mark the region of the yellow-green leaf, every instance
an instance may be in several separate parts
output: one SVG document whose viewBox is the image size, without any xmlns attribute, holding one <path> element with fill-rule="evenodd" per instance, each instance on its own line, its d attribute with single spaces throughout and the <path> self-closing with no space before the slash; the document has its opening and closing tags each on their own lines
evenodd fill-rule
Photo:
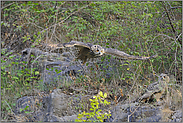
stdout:
<svg viewBox="0 0 183 123">
<path fill-rule="evenodd" d="M 103 92 L 101 91 L 100 90 L 99 94 L 102 98 L 103 96 Z"/>
<path fill-rule="evenodd" d="M 37 71 L 36 70 L 35 75 L 38 75 L 39 73 L 39 71 Z"/>
<path fill-rule="evenodd" d="M 107 93 L 105 93 L 104 96 L 104 98 L 107 98 Z"/>
</svg>

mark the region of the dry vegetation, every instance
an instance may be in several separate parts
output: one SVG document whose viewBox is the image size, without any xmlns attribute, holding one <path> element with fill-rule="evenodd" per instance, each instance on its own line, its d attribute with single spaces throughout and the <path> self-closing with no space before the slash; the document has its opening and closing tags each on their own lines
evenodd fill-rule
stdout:
<svg viewBox="0 0 183 123">
<path fill-rule="evenodd" d="M 41 75 L 37 68 L 30 68 L 22 59 L 19 55 L 23 49 L 32 47 L 46 50 L 40 45 L 43 43 L 64 43 L 72 40 L 81 41 L 87 43 L 98 44 L 104 47 L 116 48 L 129 54 L 140 56 L 150 56 L 158 53 L 158 58 L 142 61 L 119 60 L 109 55 L 104 56 L 96 60 L 98 62 L 88 62 L 82 67 L 90 72 L 85 75 L 81 75 L 75 76 L 69 72 L 68 75 L 72 79 L 69 81 L 59 81 L 57 86 L 50 86 L 46 93 L 50 92 L 57 88 L 61 88 L 64 94 L 76 93 L 92 95 L 97 94 L 99 90 L 108 94 L 108 100 L 116 105 L 120 102 L 124 104 L 133 101 L 145 91 L 144 87 L 157 80 L 153 73 L 166 73 L 171 77 L 171 81 L 167 84 L 169 88 L 167 92 L 168 96 L 166 103 L 171 111 L 167 110 L 166 113 L 182 108 L 182 41 L 182 1 L 157 2 L 153 1 L 149 2 L 95 2 L 91 1 L 85 2 L 52 1 L 36 2 L 1 1 L 1 116 L 3 121 L 11 120 L 10 116 L 14 115 L 13 111 L 15 106 L 16 100 L 27 95 L 38 95 L 45 90 L 40 77 Z M 86 107 L 82 110 L 88 110 Z"/>
</svg>

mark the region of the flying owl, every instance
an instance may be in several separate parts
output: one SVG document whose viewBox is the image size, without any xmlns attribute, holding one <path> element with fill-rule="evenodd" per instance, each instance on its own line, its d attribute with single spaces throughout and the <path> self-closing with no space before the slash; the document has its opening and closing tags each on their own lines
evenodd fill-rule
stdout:
<svg viewBox="0 0 183 123">
<path fill-rule="evenodd" d="M 109 54 L 112 55 L 125 59 L 143 60 L 146 60 L 152 58 L 154 58 L 158 55 L 149 56 L 151 57 L 136 56 L 130 55 L 122 51 L 120 51 L 116 49 L 108 48 L 104 48 L 99 45 L 94 45 L 90 43 L 86 43 L 75 41 L 71 41 L 71 42 L 60 44 L 56 44 L 52 45 L 47 44 L 47 46 L 52 46 L 57 49 L 61 48 L 70 47 L 74 47 L 78 48 L 77 59 L 79 59 L 83 61 L 83 65 L 88 59 L 93 58 L 95 58 L 100 57 L 105 54 Z"/>
<path fill-rule="evenodd" d="M 162 72 L 158 78 L 158 81 L 151 84 L 147 87 L 147 91 L 139 98 L 139 101 L 141 101 L 145 99 L 149 99 L 150 97 L 155 98 L 156 98 L 157 102 L 161 100 L 160 99 L 162 95 L 168 87 L 167 88 L 167 83 L 169 83 L 170 79 L 168 75 L 163 73 Z"/>
</svg>

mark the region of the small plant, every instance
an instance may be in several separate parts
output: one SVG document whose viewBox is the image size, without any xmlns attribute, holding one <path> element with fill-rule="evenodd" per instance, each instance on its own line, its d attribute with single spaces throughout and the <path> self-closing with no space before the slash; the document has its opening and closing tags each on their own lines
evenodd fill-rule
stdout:
<svg viewBox="0 0 183 123">
<path fill-rule="evenodd" d="M 26 108 L 21 108 L 19 109 L 21 113 L 22 112 L 26 112 L 24 113 L 29 114 L 31 112 L 26 110 L 30 108 L 29 106 L 24 107 Z"/>
<path fill-rule="evenodd" d="M 98 96 L 94 96 L 93 99 L 90 99 L 91 102 L 90 106 L 93 108 L 90 108 L 91 112 L 87 113 L 85 111 L 82 113 L 77 115 L 79 116 L 76 118 L 79 118 L 74 121 L 76 122 L 103 122 L 103 120 L 108 118 L 112 115 L 111 114 L 105 113 L 101 113 L 102 110 L 100 108 L 100 104 L 101 104 L 105 106 L 110 104 L 110 102 L 106 101 L 105 98 L 107 98 L 107 94 L 100 91 L 99 94 L 96 95 Z"/>
<path fill-rule="evenodd" d="M 7 52 L 5 51 L 7 50 L 2 50 L 1 53 L 3 57 L 1 60 L 1 90 L 4 90 L 2 91 L 1 92 L 1 109 L 2 113 L 1 116 L 3 120 L 7 119 L 8 115 L 7 114 L 13 113 L 12 110 L 13 109 L 16 107 L 16 102 L 17 98 L 19 98 L 31 92 L 33 87 L 40 88 L 40 86 L 41 84 L 37 82 L 39 79 L 39 70 L 38 72 L 37 68 L 27 68 L 26 64 L 28 63 L 24 61 L 21 61 L 21 57 L 13 55 L 10 55 L 13 53 Z M 23 109 L 20 109 L 20 112 L 23 111 L 26 113 L 30 113 L 27 111 L 26 110 L 30 107 L 27 107 Z M 35 84 L 34 85 L 34 86 L 31 85 Z"/>
</svg>

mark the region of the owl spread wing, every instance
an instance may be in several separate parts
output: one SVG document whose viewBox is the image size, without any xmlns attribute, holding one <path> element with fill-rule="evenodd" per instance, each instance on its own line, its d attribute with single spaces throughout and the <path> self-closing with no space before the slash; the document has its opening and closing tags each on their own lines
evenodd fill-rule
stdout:
<svg viewBox="0 0 183 123">
<path fill-rule="evenodd" d="M 136 56 L 130 55 L 122 51 L 116 50 L 118 49 L 107 48 L 103 50 L 105 51 L 104 52 L 107 54 L 113 55 L 124 58 L 124 59 L 128 59 L 141 60 L 145 60 L 157 57 L 157 55 L 150 56 L 150 57 Z"/>
<path fill-rule="evenodd" d="M 86 48 L 90 49 L 92 45 L 93 44 L 87 43 L 85 43 L 76 41 L 72 41 L 67 43 L 51 44 L 41 44 L 47 47 L 49 47 L 55 49 L 62 49 L 66 47 L 75 47 L 73 46 L 80 48 Z"/>
<path fill-rule="evenodd" d="M 72 41 L 67 43 L 61 44 L 59 44 L 58 47 L 60 46 L 61 47 L 75 47 L 73 46 L 77 47 L 80 47 L 81 49 L 81 47 L 90 49 L 92 45 L 93 44 L 87 43 L 85 43 L 76 41 Z"/>
<path fill-rule="evenodd" d="M 136 56 L 130 55 L 122 51 L 120 51 L 116 49 L 108 48 L 104 48 L 98 45 L 97 50 L 96 48 L 92 49 L 93 46 L 97 46 L 95 45 L 93 45 L 89 43 L 85 43 L 76 41 L 71 41 L 71 42 L 60 44 L 62 43 L 58 44 L 56 44 L 53 46 L 57 49 L 61 49 L 60 48 L 62 49 L 66 47 L 74 47 L 78 48 L 79 53 L 75 53 L 77 54 L 77 58 L 82 60 L 85 63 L 88 58 L 95 58 L 96 56 L 95 52 L 103 51 L 103 53 L 104 53 L 117 56 L 121 58 L 127 59 L 142 60 L 146 60 L 152 58 L 154 58 L 158 55 L 150 56 L 151 57 Z M 101 54 L 100 56 L 102 56 Z"/>
<path fill-rule="evenodd" d="M 88 60 L 86 59 L 91 58 L 90 53 L 91 48 L 92 44 L 88 43 L 86 43 L 75 41 L 71 41 L 71 42 L 60 44 L 56 45 L 61 48 L 68 47 L 74 47 L 78 48 L 78 51 L 75 51 L 75 55 L 77 58 L 78 59 L 82 60 L 83 62 L 83 64 Z"/>
</svg>

